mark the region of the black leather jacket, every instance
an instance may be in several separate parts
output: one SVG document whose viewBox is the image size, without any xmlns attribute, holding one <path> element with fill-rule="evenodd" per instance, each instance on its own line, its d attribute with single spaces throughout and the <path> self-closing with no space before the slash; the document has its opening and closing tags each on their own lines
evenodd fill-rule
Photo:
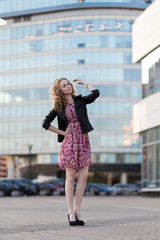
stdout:
<svg viewBox="0 0 160 240">
<path fill-rule="evenodd" d="M 90 94 L 86 96 L 82 97 L 82 95 L 79 95 L 75 97 L 74 98 L 75 109 L 77 114 L 78 119 L 80 123 L 81 128 L 83 133 L 87 133 L 93 130 L 93 128 L 88 118 L 86 104 L 89 104 L 95 101 L 95 99 L 99 97 L 99 93 L 100 94 L 98 89 L 96 89 L 91 91 L 91 94 Z M 42 127 L 46 129 L 47 130 L 51 125 L 50 123 L 54 120 L 57 115 L 58 121 L 58 128 L 61 130 L 65 131 L 68 125 L 68 124 L 65 112 L 65 107 L 63 107 L 63 111 L 62 112 L 58 112 L 53 108 L 48 114 L 43 121 Z M 58 142 L 62 142 L 65 136 L 58 134 Z"/>
</svg>

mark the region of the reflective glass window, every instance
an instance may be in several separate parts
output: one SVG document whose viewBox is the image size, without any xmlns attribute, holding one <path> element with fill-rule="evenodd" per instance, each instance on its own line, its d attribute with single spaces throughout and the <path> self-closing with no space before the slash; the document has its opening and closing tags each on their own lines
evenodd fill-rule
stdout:
<svg viewBox="0 0 160 240">
<path fill-rule="evenodd" d="M 156 128 L 156 140 L 159 141 L 160 141 L 160 127 Z"/>
<path fill-rule="evenodd" d="M 156 160 L 157 164 L 156 162 L 157 166 L 157 185 L 159 188 L 160 184 L 160 144 L 157 144 L 157 159 Z"/>
<path fill-rule="evenodd" d="M 96 3 L 98 2 L 96 1 L 98 0 L 59 0 L 55 1 L 47 0 L 43 1 L 45 0 L 22 0 L 1 0 L 0 3 L 0 13 L 4 13 L 8 12 L 9 13 L 18 11 L 22 11 L 26 10 L 28 11 L 32 9 L 51 7 L 61 6 L 66 7 L 66 5 L 68 9 L 68 5 L 77 4 L 77 6 L 83 3 L 83 4 Z M 135 1 L 131 0 L 114 0 L 114 5 L 115 3 L 119 4 L 124 7 L 128 6 L 133 7 L 139 7 L 144 8 L 148 7 L 148 6 L 150 2 L 139 0 Z M 100 0 L 98 3 L 107 3 L 111 6 L 113 5 L 113 1 L 109 0 Z"/>
<path fill-rule="evenodd" d="M 86 63 L 87 64 L 132 64 L 131 57 L 131 53 L 121 52 L 88 52 L 86 55 L 85 52 L 77 52 L 79 53 L 63 54 L 48 55 L 41 57 L 43 56 L 36 56 L 26 57 L 22 59 L 20 58 L 16 58 L 16 62 L 14 58 L 13 58 L 9 60 L 8 59 L 4 60 L 0 60 L 0 71 L 4 71 L 13 70 L 19 69 L 36 68 L 52 66 L 73 65 L 82 64 Z M 41 41 L 35 48 L 34 43 L 32 43 L 31 49 L 37 51 L 41 51 L 42 47 Z M 49 60 L 53 59 L 53 61 Z M 45 61 L 45 66 L 44 64 Z"/>
<path fill-rule="evenodd" d="M 116 155 L 114 154 L 100 154 L 99 157 L 98 162 L 101 163 L 115 163 L 116 161 Z"/>
<path fill-rule="evenodd" d="M 156 129 L 154 128 L 155 129 L 150 129 L 147 131 L 148 135 L 148 142 L 151 142 L 156 141 Z"/>
<path fill-rule="evenodd" d="M 148 158 L 149 170 L 149 174 L 148 172 L 149 176 L 149 180 L 150 184 L 149 182 L 149 187 L 156 187 L 156 170 L 155 155 L 155 147 L 157 146 L 149 146 L 148 149 Z"/>
<path fill-rule="evenodd" d="M 113 31 L 126 31 L 131 32 L 131 24 L 129 20 L 125 20 L 105 19 L 101 19 L 99 20 L 73 20 L 69 22 L 59 22 L 39 24 L 35 25 L 31 25 L 20 27 L 13 27 L 9 29 L 6 24 L 6 29 L 2 29 L 2 34 L 0 40 L 18 39 L 22 38 L 23 39 L 27 39 L 32 38 L 37 36 L 37 37 L 57 34 L 61 35 L 67 33 L 89 32 L 98 31 L 96 32 Z M 123 44 L 131 44 L 127 42 Z M 120 45 L 124 46 L 121 42 Z M 7 32 L 4 35 L 3 32 Z M 110 41 L 111 43 L 111 39 L 109 39 Z M 119 44 L 117 41 L 117 45 Z"/>
<path fill-rule="evenodd" d="M 49 89 L 47 88 L 35 88 L 33 89 L 21 89 L 5 91 L 0 91 L 0 103 L 18 102 L 31 101 L 38 100 L 49 99 Z"/>
<path fill-rule="evenodd" d="M 57 77 L 65 76 L 70 80 L 74 79 L 78 77 L 84 79 L 89 82 L 101 82 L 106 82 L 104 81 L 111 82 L 120 82 L 127 81 L 140 82 L 140 69 L 127 69 L 127 74 L 127 78 L 124 79 L 125 73 L 126 73 L 126 69 L 124 68 L 99 68 L 101 69 L 96 68 L 92 68 L 78 69 L 71 69 L 67 69 L 50 71 L 37 72 L 39 71 L 25 73 L 21 74 L 21 73 L 14 74 L 12 73 L 8 75 L 8 74 L 2 75 L 4 76 L 0 78 L 4 80 L 0 82 L 0 87 L 4 87 L 2 86 L 8 87 L 18 85 L 28 85 L 28 80 L 30 80 L 30 84 L 41 83 L 47 83 L 51 84 Z M 83 89 L 85 88 L 80 88 L 80 92 L 81 90 L 83 94 L 88 93 Z M 56 61 L 55 57 L 54 59 L 51 58 L 52 62 Z M 1 69 L 2 65 L 0 65 Z"/>
<path fill-rule="evenodd" d="M 141 86 L 137 85 L 138 86 L 116 85 L 107 84 L 105 85 L 94 85 L 94 87 L 100 90 L 101 96 L 102 97 L 113 97 L 130 98 L 141 98 Z M 78 91 L 83 93 L 83 95 L 87 94 L 87 90 L 80 87 L 77 87 Z"/>
<path fill-rule="evenodd" d="M 102 133 L 98 135 L 99 134 L 93 134 L 91 140 L 92 147 L 96 149 L 101 149 L 101 150 L 106 148 L 106 146 L 108 147 L 121 148 L 119 147 L 131 148 L 140 147 L 140 145 L 138 141 L 135 143 L 132 141 L 132 134 L 130 134 L 130 140 L 129 144 L 124 142 L 123 135 L 118 133 L 112 134 L 112 133 L 105 135 L 104 135 L 102 131 Z M 137 161 L 134 156 L 132 161 L 134 162 Z"/>
<path fill-rule="evenodd" d="M 130 118 L 121 118 L 119 117 L 117 122 L 117 118 L 111 117 L 107 116 L 109 117 L 101 118 L 96 118 L 90 117 L 90 120 L 92 124 L 96 130 L 97 131 L 111 131 L 109 130 L 114 131 L 119 131 L 124 132 L 124 131 L 126 127 L 130 127 L 130 120 L 131 122 Z"/>
<path fill-rule="evenodd" d="M 131 102 L 127 101 L 129 102 L 95 102 L 93 106 L 88 106 L 88 113 L 91 114 L 132 114 L 132 108 L 135 103 L 136 102 Z M 20 105 L 12 106 L 10 110 L 11 110 L 10 114 L 12 115 L 9 117 L 21 117 L 23 116 L 23 112 L 27 113 L 27 110 L 30 116 L 35 116 L 35 108 L 37 112 L 37 116 L 39 116 L 44 113 L 41 112 L 42 106 L 37 104 L 38 105 L 31 104 L 33 105 Z M 0 118 L 7 117 L 8 117 L 7 111 L 4 115 L 3 114 L 3 106 L 0 106 L 0 110 L 2 114 L 0 117 Z M 48 109 L 49 109 L 49 105 L 45 104 L 47 105 L 44 104 L 44 107 Z M 7 110 L 7 106 L 5 106 L 6 110 Z"/>
<path fill-rule="evenodd" d="M 135 103 L 136 102 L 130 102 L 128 101 L 124 102 L 120 102 L 114 101 L 116 102 L 105 101 L 107 102 L 95 102 L 93 106 L 88 106 L 88 112 L 91 114 L 109 114 L 132 114 L 132 108 Z"/>
<path fill-rule="evenodd" d="M 67 38 L 69 37 L 62 38 L 48 39 L 26 42 L 19 42 L 10 44 L 2 45 L 0 46 L 3 47 L 1 53 L 0 51 L 0 55 L 14 55 L 22 53 L 26 53 L 39 52 L 43 50 L 45 51 L 65 49 L 70 49 L 75 48 L 73 49 L 80 48 L 85 48 L 83 47 L 90 48 L 118 48 L 118 47 L 122 48 L 127 47 L 131 47 L 126 43 L 125 45 L 125 40 L 124 36 L 121 41 L 122 45 L 119 44 L 115 41 L 119 41 L 118 36 L 112 36 L 108 37 L 102 36 L 104 40 L 100 40 L 100 36 L 86 36 L 85 38 L 83 37 L 75 37 Z M 109 41 L 106 40 L 109 39 Z M 10 47 L 10 52 L 9 50 Z"/>
</svg>

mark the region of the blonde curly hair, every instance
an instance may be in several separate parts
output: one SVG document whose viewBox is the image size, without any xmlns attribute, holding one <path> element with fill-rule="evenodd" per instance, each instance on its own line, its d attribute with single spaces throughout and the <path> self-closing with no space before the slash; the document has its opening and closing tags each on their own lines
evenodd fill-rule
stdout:
<svg viewBox="0 0 160 240">
<path fill-rule="evenodd" d="M 49 92 L 51 96 L 50 98 L 53 100 L 54 100 L 54 102 L 53 106 L 56 111 L 61 112 L 63 111 L 63 105 L 64 107 L 67 103 L 67 101 L 63 93 L 61 92 L 60 87 L 60 82 L 63 80 L 67 80 L 70 84 L 72 88 L 72 96 L 75 97 L 76 95 L 76 94 L 73 84 L 66 78 L 60 77 L 62 78 L 57 78 L 53 83 L 51 87 Z"/>
</svg>

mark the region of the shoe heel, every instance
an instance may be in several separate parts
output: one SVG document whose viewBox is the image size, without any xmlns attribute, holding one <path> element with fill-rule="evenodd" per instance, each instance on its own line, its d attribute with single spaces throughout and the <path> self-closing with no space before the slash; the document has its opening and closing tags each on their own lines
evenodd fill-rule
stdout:
<svg viewBox="0 0 160 240">
<path fill-rule="evenodd" d="M 75 213 L 76 222 L 77 220 L 77 225 L 81 226 L 85 225 L 85 222 L 82 220 L 78 220 L 77 215 Z"/>
<path fill-rule="evenodd" d="M 70 217 L 68 213 L 68 217 L 69 225 L 72 226 L 77 226 L 77 221 L 70 221 Z"/>
</svg>

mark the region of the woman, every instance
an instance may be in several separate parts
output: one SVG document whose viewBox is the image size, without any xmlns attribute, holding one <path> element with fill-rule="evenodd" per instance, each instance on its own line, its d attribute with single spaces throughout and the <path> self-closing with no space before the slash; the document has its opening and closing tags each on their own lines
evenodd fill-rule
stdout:
<svg viewBox="0 0 160 240">
<path fill-rule="evenodd" d="M 68 218 L 70 226 L 83 225 L 85 224 L 83 220 L 81 220 L 80 211 L 81 204 L 86 185 L 88 174 L 88 169 L 92 164 L 90 145 L 88 134 L 93 128 L 89 121 L 87 114 L 86 104 L 89 104 L 95 101 L 95 100 L 99 95 L 99 91 L 93 87 L 90 83 L 85 83 L 79 79 L 75 79 L 74 82 L 85 86 L 91 91 L 91 94 L 83 97 L 80 95 L 76 96 L 75 91 L 73 86 L 69 80 L 65 78 L 60 78 L 55 80 L 51 89 L 50 92 L 54 99 L 54 107 L 45 118 L 42 126 L 46 129 L 58 134 L 58 142 L 63 142 L 61 147 L 60 154 L 60 161 L 59 165 L 61 169 L 65 169 L 66 173 L 65 190 L 68 209 Z M 73 204 L 74 183 L 76 172 L 78 169 L 78 181 L 76 189 L 75 206 Z M 57 115 L 58 122 L 58 129 L 50 124 Z"/>
</svg>

